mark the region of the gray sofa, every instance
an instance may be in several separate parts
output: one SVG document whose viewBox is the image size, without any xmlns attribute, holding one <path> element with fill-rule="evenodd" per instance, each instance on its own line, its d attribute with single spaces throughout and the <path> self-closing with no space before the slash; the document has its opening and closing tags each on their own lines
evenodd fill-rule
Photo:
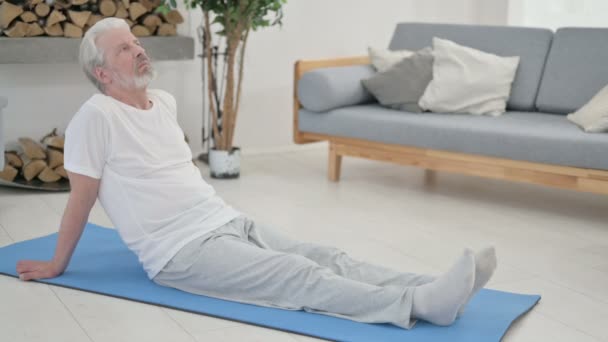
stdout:
<svg viewBox="0 0 608 342">
<path fill-rule="evenodd" d="M 298 143 L 326 140 L 330 142 L 329 178 L 339 180 L 341 156 L 353 156 L 389 161 L 431 169 L 458 172 L 503 179 L 529 182 L 577 190 L 608 193 L 608 133 L 596 134 L 586 133 L 566 119 L 566 115 L 578 109 L 608 83 L 608 29 L 592 28 L 560 28 L 555 33 L 547 29 L 515 27 L 414 23 L 403 23 L 396 26 L 389 48 L 415 50 L 430 46 L 433 36 L 444 38 L 460 44 L 503 56 L 520 56 L 520 62 L 507 105 L 507 112 L 499 117 L 478 116 L 462 114 L 425 113 L 419 114 L 394 110 L 380 106 L 359 82 L 373 75 L 374 71 L 367 57 L 359 57 L 297 62 L 295 68 L 294 140 Z"/>
</svg>

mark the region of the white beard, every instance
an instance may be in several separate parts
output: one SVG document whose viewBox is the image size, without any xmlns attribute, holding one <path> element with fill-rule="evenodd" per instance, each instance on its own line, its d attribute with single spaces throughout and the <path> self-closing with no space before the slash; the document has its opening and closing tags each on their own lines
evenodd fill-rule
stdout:
<svg viewBox="0 0 608 342">
<path fill-rule="evenodd" d="M 128 79 L 125 78 L 121 75 L 112 70 L 112 73 L 115 81 L 119 84 L 121 88 L 128 89 L 143 89 L 147 87 L 151 82 L 153 80 L 157 77 L 157 72 L 150 63 L 148 69 L 141 75 L 137 75 L 132 78 Z"/>
<path fill-rule="evenodd" d="M 150 84 L 152 80 L 156 79 L 157 75 L 157 71 L 153 68 L 151 64 L 150 64 L 148 69 L 146 70 L 144 74 L 137 76 L 134 77 L 133 82 L 136 89 L 141 89 L 145 88 Z"/>
</svg>

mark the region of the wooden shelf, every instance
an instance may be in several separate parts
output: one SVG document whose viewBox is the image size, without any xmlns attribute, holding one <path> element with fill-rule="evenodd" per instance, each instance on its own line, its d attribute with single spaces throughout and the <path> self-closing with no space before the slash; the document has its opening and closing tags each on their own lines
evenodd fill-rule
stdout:
<svg viewBox="0 0 608 342">
<path fill-rule="evenodd" d="M 14 38 L 0 37 L 0 64 L 17 64 L 78 63 L 79 48 L 81 39 L 68 38 L 46 37 Z M 154 36 L 152 37 L 139 37 L 140 41 L 145 48 L 149 56 L 153 61 L 174 60 L 185 60 L 194 58 L 194 39 L 191 37 L 180 36 L 162 37 Z"/>
</svg>

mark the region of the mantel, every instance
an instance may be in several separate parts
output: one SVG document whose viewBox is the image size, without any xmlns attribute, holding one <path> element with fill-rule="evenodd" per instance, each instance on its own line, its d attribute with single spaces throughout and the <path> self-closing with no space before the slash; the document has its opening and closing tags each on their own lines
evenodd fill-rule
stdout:
<svg viewBox="0 0 608 342">
<path fill-rule="evenodd" d="M 15 64 L 78 63 L 78 51 L 81 39 L 68 38 L 46 37 L 12 38 L 0 37 L 0 64 Z M 153 61 L 194 59 L 194 39 L 191 37 L 180 36 L 162 37 L 154 36 L 152 37 L 140 37 L 139 39 L 150 57 Z"/>
</svg>

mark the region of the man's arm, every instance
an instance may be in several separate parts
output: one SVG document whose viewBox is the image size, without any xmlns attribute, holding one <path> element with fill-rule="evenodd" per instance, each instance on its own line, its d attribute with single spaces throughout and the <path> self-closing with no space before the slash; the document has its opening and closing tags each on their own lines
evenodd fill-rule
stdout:
<svg viewBox="0 0 608 342">
<path fill-rule="evenodd" d="M 88 219 L 90 211 L 96 200 L 99 188 L 100 180 L 79 174 L 68 172 L 68 176 L 70 181 L 71 190 L 66 208 L 64 212 L 59 231 L 55 254 L 51 261 L 20 260 L 15 267 L 21 280 L 26 280 L 46 278 L 52 278 L 58 276 L 64 272 L 68 265 L 73 252 L 80 238 Z"/>
</svg>

